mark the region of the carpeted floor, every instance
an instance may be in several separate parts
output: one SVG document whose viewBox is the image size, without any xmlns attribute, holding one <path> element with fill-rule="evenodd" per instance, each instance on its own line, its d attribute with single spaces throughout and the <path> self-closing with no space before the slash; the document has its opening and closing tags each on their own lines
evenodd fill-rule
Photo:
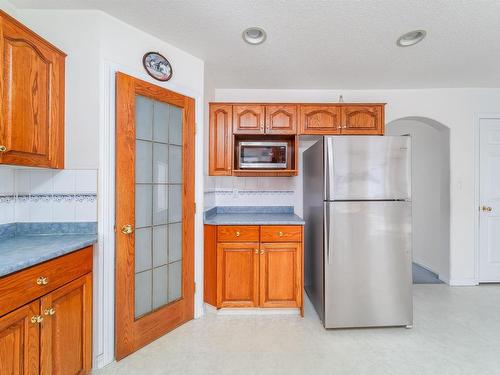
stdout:
<svg viewBox="0 0 500 375">
<path fill-rule="evenodd" d="M 440 279 L 439 281 L 438 275 L 426 269 L 415 263 L 412 264 L 413 284 L 439 284 L 443 283 Z"/>
</svg>

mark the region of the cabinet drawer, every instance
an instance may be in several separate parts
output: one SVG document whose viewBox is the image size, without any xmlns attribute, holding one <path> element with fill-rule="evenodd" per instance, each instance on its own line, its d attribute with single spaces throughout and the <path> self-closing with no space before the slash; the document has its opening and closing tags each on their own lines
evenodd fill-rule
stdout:
<svg viewBox="0 0 500 375">
<path fill-rule="evenodd" d="M 0 316 L 48 293 L 75 279 L 92 271 L 92 246 L 69 254 L 20 271 L 0 278 Z M 41 277 L 45 278 L 45 284 L 37 281 Z"/>
<path fill-rule="evenodd" d="M 253 242 L 251 241 L 259 242 L 259 226 L 218 226 L 218 242 Z"/>
<path fill-rule="evenodd" d="M 260 242 L 302 242 L 302 226 L 261 226 L 261 233 Z"/>
</svg>

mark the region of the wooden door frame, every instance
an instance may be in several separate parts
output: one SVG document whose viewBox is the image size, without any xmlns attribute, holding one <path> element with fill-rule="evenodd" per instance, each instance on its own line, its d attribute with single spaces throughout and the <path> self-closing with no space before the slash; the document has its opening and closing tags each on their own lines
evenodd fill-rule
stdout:
<svg viewBox="0 0 500 375">
<path fill-rule="evenodd" d="M 130 76 L 120 72 L 116 72 L 116 109 L 115 188 L 115 202 L 120 202 L 120 205 L 115 205 L 115 261 L 115 357 L 119 360 L 194 317 L 194 266 L 195 172 L 195 100 L 191 98 Z M 183 179 L 182 236 L 189 241 L 183 241 L 182 258 L 182 294 L 184 298 L 158 309 L 136 321 L 134 311 L 135 266 L 133 261 L 134 247 L 134 236 L 123 235 L 120 230 L 123 225 L 135 223 L 135 186 L 127 186 L 125 182 L 130 176 L 124 177 L 117 171 L 133 171 L 135 163 L 135 95 L 141 95 L 183 108 Z M 167 309 L 169 316 L 165 316 Z"/>
</svg>

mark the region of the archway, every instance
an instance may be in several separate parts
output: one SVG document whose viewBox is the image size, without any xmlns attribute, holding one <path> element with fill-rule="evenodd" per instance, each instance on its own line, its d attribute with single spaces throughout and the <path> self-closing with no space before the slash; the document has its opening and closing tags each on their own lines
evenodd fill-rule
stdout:
<svg viewBox="0 0 500 375">
<path fill-rule="evenodd" d="M 448 283 L 450 272 L 450 129 L 444 125 L 432 119 L 420 117 L 406 117 L 389 122 L 386 126 L 386 135 L 410 135 L 412 139 L 412 200 L 413 222 L 413 248 L 414 278 L 419 282 L 432 282 L 432 277 L 427 279 L 425 275 L 425 269 L 439 276 L 440 280 Z"/>
</svg>

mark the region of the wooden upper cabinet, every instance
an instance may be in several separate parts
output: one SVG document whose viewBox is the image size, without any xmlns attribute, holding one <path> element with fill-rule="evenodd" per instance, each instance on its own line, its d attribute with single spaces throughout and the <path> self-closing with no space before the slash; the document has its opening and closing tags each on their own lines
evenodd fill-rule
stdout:
<svg viewBox="0 0 500 375">
<path fill-rule="evenodd" d="M 232 173 L 232 161 L 233 149 L 232 142 L 233 138 L 232 119 L 233 110 L 231 105 L 219 104 L 210 104 L 209 147 L 209 175 L 218 176 L 230 176 Z"/>
<path fill-rule="evenodd" d="M 218 243 L 217 248 L 217 307 L 256 307 L 259 303 L 258 297 L 259 289 L 259 243 Z"/>
<path fill-rule="evenodd" d="M 296 134 L 297 130 L 297 105 L 265 105 L 265 130 L 266 134 Z"/>
<path fill-rule="evenodd" d="M 265 130 L 265 106 L 261 105 L 233 105 L 233 134 L 264 134 Z"/>
<path fill-rule="evenodd" d="M 384 109 L 383 105 L 347 105 L 342 107 L 342 134 L 351 135 L 384 135 Z"/>
<path fill-rule="evenodd" d="M 92 308 L 92 274 L 88 274 L 52 292 L 41 299 L 41 314 L 44 318 L 41 330 L 41 375 L 72 375 L 87 374 L 91 369 Z"/>
<path fill-rule="evenodd" d="M 300 105 L 299 134 L 340 134 L 341 118 L 341 107 L 334 105 Z"/>
<path fill-rule="evenodd" d="M 32 318 L 36 320 L 39 316 L 39 300 L 16 310 L 0 318 L 0 374 L 25 375 L 38 375 L 40 358 L 39 355 L 39 342 L 40 326 L 36 321 L 32 323 Z"/>
<path fill-rule="evenodd" d="M 7 164 L 56 168 L 64 168 L 64 100 L 65 54 L 5 13 L 0 11 L 0 26 L 1 30 L 0 47 L 2 61 L 0 83 L 2 98 L 0 121 L 0 164 Z"/>
<path fill-rule="evenodd" d="M 260 306 L 265 307 L 298 307 L 302 306 L 301 300 L 302 296 L 302 244 L 298 242 L 296 243 L 261 243 L 262 254 L 260 258 Z"/>
</svg>

